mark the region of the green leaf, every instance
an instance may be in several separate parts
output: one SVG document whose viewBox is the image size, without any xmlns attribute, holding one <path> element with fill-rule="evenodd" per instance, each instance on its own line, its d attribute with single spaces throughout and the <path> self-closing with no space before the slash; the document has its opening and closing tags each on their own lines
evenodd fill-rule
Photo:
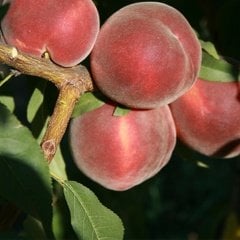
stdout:
<svg viewBox="0 0 240 240">
<path fill-rule="evenodd" d="M 66 226 L 64 220 L 66 219 L 66 215 L 63 215 L 61 206 L 58 206 L 58 201 L 60 200 L 57 200 L 55 204 L 53 206 L 53 229 L 54 235 L 56 239 L 64 239 L 65 231 Z"/>
<path fill-rule="evenodd" d="M 53 229 L 54 235 L 56 240 L 60 239 L 64 240 L 65 239 L 77 239 L 75 233 L 72 228 L 71 224 L 71 220 L 69 210 L 67 205 L 65 199 L 63 192 L 63 188 L 61 184 L 58 183 L 60 182 L 55 181 L 53 182 L 54 188 L 54 200 L 55 198 L 53 205 Z"/>
<path fill-rule="evenodd" d="M 31 134 L 31 132 L 19 122 L 16 118 L 4 105 L 0 104 L 0 195 L 4 198 L 15 204 L 19 208 L 37 218 L 42 222 L 48 235 L 51 236 L 52 207 L 51 208 L 52 196 L 51 180 L 48 165 L 38 144 Z"/>
<path fill-rule="evenodd" d="M 16 70 L 12 70 L 8 65 L 1 63 L 0 64 L 0 86 L 1 86 L 5 83 L 2 83 L 2 81 L 6 82 L 7 81 L 13 76 L 16 74 Z M 1 33 L 0 35 L 0 40 L 1 38 Z"/>
<path fill-rule="evenodd" d="M 46 82 L 44 81 L 39 81 L 38 84 L 39 86 L 35 88 L 31 97 L 28 104 L 27 111 L 27 118 L 29 122 L 32 122 L 37 113 L 41 107 L 43 103 L 44 99 L 43 93 L 41 92 L 44 92 L 46 86 Z"/>
<path fill-rule="evenodd" d="M 14 75 L 12 72 L 11 74 L 9 74 L 5 77 L 3 78 L 5 79 L 1 79 L 0 83 L 0 87 L 2 87 L 7 81 L 11 79 Z"/>
<path fill-rule="evenodd" d="M 215 47 L 213 43 L 208 41 L 204 41 L 200 40 L 201 45 L 203 50 L 204 50 L 210 55 L 216 59 L 219 60 L 220 58 L 220 56 L 219 56 Z"/>
<path fill-rule="evenodd" d="M 83 113 L 91 111 L 100 107 L 104 105 L 106 100 L 104 96 L 100 93 L 99 92 L 97 93 L 86 93 L 81 96 L 78 102 L 77 102 L 73 111 L 72 117 L 76 117 L 83 114 Z"/>
<path fill-rule="evenodd" d="M 222 59 L 217 60 L 204 51 L 203 53 L 202 64 L 199 76 L 202 79 L 210 81 L 223 82 L 234 82 L 238 80 L 238 78 L 239 70 L 234 66 Z"/>
<path fill-rule="evenodd" d="M 27 110 L 27 120 L 31 123 L 31 127 L 32 133 L 37 140 L 41 141 L 41 140 L 45 131 L 47 124 L 48 115 L 46 110 L 45 108 L 46 106 L 44 102 L 44 94 L 46 89 L 47 83 L 46 81 L 38 81 L 36 88 L 34 90 L 28 103 Z"/>
<path fill-rule="evenodd" d="M 132 110 L 124 106 L 117 106 L 114 111 L 113 115 L 116 116 L 120 116 L 118 117 L 126 115 Z"/>
<path fill-rule="evenodd" d="M 73 181 L 65 181 L 63 184 L 65 197 L 70 210 L 72 226 L 77 236 L 82 240 L 96 239 L 97 240 L 104 239 L 115 240 L 113 239 L 119 240 L 123 239 L 124 228 L 120 219 L 117 215 L 107 208 L 101 204 L 93 192 L 92 193 L 89 189 L 78 183 Z"/>
<path fill-rule="evenodd" d="M 52 174 L 57 176 L 63 180 L 68 180 L 67 174 L 66 171 L 66 167 L 61 151 L 60 147 L 58 147 L 57 151 L 49 167 Z"/>
<path fill-rule="evenodd" d="M 0 103 L 1 103 L 7 107 L 11 112 L 13 112 L 15 107 L 14 98 L 11 96 L 1 96 L 0 94 Z"/>
</svg>

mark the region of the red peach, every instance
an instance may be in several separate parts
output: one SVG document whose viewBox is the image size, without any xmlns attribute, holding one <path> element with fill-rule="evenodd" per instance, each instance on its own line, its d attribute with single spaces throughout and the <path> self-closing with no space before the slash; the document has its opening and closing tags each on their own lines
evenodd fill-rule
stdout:
<svg viewBox="0 0 240 240">
<path fill-rule="evenodd" d="M 94 4 L 91 0 L 11 0 L 5 0 L 4 3 L 10 3 L 10 6 L 1 23 L 2 31 L 6 42 L 22 51 L 31 55 L 40 57 L 43 53 L 48 52 L 52 60 L 58 64 L 67 67 L 76 65 L 88 56 L 95 42 L 99 29 L 99 16 L 96 8 Z"/>
<path fill-rule="evenodd" d="M 107 104 L 99 108 L 74 119 L 71 124 L 70 135 L 71 145 L 75 162 L 79 169 L 90 178 L 105 187 L 109 189 L 120 191 L 126 190 L 135 186 L 150 178 L 159 172 L 169 161 L 176 142 L 176 136 L 175 127 L 169 107 L 165 106 L 152 110 L 133 110 L 125 116 L 118 117 L 113 116 L 114 106 Z"/>
<path fill-rule="evenodd" d="M 193 30 L 190 25 L 181 13 L 175 9 L 165 4 L 156 2 L 142 2 L 140 3 L 130 4 L 114 13 L 104 24 L 100 30 L 99 34 L 91 55 L 91 70 L 96 84 L 103 93 L 112 99 L 124 105 L 136 108 L 153 108 L 167 104 L 171 102 L 187 91 L 193 84 L 197 76 L 200 67 L 201 59 L 201 48 L 198 40 Z"/>
<path fill-rule="evenodd" d="M 226 158 L 234 157 L 240 154 L 240 109 L 239 88 L 239 84 L 235 82 L 226 83 L 214 82 L 198 79 L 191 90 L 171 104 L 171 109 L 176 125 L 178 138 L 191 148 L 205 155 L 210 156 Z"/>
</svg>

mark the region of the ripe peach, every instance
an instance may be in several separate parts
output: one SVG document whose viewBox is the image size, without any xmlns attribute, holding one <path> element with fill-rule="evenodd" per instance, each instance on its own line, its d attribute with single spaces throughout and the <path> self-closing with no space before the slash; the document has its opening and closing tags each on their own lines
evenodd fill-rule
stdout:
<svg viewBox="0 0 240 240">
<path fill-rule="evenodd" d="M 226 83 L 214 82 L 198 79 L 190 91 L 185 94 L 170 105 L 171 109 L 176 125 L 178 138 L 184 143 L 193 149 L 205 155 L 210 156 L 226 158 L 234 157 L 240 154 L 240 109 L 239 88 L 239 84 L 234 82 Z"/>
<path fill-rule="evenodd" d="M 4 3 L 10 3 L 10 6 L 1 23 L 2 31 L 6 42 L 24 52 L 39 57 L 45 52 L 49 53 L 52 60 L 58 64 L 67 67 L 73 66 L 85 59 L 92 49 L 96 39 L 99 29 L 99 16 L 96 8 L 94 4 L 91 0 L 11 0 L 5 0 Z"/>
<path fill-rule="evenodd" d="M 152 110 L 133 110 L 125 116 L 117 117 L 113 115 L 114 106 L 106 103 L 104 106 L 75 118 L 71 124 L 70 135 L 71 145 L 75 162 L 79 169 L 90 178 L 105 187 L 109 189 L 120 191 L 126 190 L 139 184 L 158 173 L 160 169 L 164 167 L 170 159 L 176 140 L 176 134 L 175 127 L 169 107 L 165 106 Z"/>
<path fill-rule="evenodd" d="M 198 73 L 201 61 L 201 48 L 198 40 L 192 28 L 182 14 L 175 9 L 165 4 L 157 2 L 142 2 L 128 5 L 114 13 L 105 23 L 100 30 L 99 34 L 91 55 L 91 70 L 96 84 L 102 92 L 112 99 L 124 105 L 136 108 L 153 108 L 167 104 L 171 102 L 184 93 L 192 86 Z"/>
</svg>

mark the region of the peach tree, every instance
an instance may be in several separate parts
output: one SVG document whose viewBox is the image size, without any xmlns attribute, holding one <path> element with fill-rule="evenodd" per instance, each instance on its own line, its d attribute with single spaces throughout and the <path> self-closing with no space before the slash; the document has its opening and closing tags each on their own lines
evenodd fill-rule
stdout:
<svg viewBox="0 0 240 240">
<path fill-rule="evenodd" d="M 104 12 L 107 1 L 77 0 L 2 0 L 1 5 L 1 33 L 0 52 L 1 72 L 0 87 L 0 223 L 1 237 L 19 239 L 124 239 L 124 227 L 128 232 L 128 227 L 122 221 L 120 217 L 98 199 L 99 190 L 95 192 L 85 182 L 85 177 L 97 185 L 102 192 L 126 191 L 132 189 L 156 177 L 171 161 L 176 156 L 193 160 L 197 155 L 196 165 L 207 167 L 207 159 L 221 159 L 238 157 L 240 152 L 240 128 L 238 123 L 240 118 L 239 89 L 239 56 L 231 48 L 225 48 L 226 40 L 222 31 L 228 29 L 213 25 L 212 17 L 205 12 L 204 16 L 208 21 L 208 25 L 196 30 L 182 13 L 170 4 L 158 2 L 133 1 L 126 2 L 108 13 Z M 221 22 L 226 16 L 226 11 L 220 9 L 216 19 Z M 235 8 L 240 5 L 234 0 L 222 8 Z"/>
</svg>

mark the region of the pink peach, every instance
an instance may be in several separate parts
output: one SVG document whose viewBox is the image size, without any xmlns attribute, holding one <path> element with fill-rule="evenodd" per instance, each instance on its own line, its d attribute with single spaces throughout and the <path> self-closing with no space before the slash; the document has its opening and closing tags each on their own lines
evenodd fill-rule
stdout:
<svg viewBox="0 0 240 240">
<path fill-rule="evenodd" d="M 235 82 L 226 83 L 214 82 L 198 79 L 191 90 L 171 104 L 171 109 L 176 125 L 178 138 L 191 148 L 205 155 L 224 158 L 234 157 L 240 154 L 240 111 L 239 84 Z"/>
<path fill-rule="evenodd" d="M 99 29 L 99 17 L 98 12 L 94 4 L 91 0 L 9 0 L 5 0 L 4 3 L 10 3 L 10 6 L 1 23 L 2 31 L 6 42 L 20 50 L 31 55 L 40 57 L 47 51 L 50 55 L 51 59 L 58 64 L 67 67 L 73 66 L 79 63 L 88 56 L 95 42 Z"/>
<path fill-rule="evenodd" d="M 153 108 L 167 104 L 184 94 L 193 84 L 198 74 L 201 61 L 201 48 L 195 33 L 188 22 L 182 14 L 174 8 L 162 3 L 156 2 L 142 2 L 128 5 L 114 13 L 104 24 L 100 30 L 96 43 L 91 54 L 91 70 L 96 84 L 103 93 L 115 101 L 127 106 L 135 108 Z"/>
<path fill-rule="evenodd" d="M 70 137 L 72 150 L 75 162 L 79 169 L 90 178 L 106 188 L 119 191 L 127 190 L 139 184 L 157 174 L 168 162 L 175 146 L 176 138 L 175 126 L 168 106 L 164 106 L 153 110 L 133 110 L 125 116 L 120 117 L 112 116 L 115 106 L 107 104 L 99 108 L 74 119 L 71 125 Z"/>
</svg>

